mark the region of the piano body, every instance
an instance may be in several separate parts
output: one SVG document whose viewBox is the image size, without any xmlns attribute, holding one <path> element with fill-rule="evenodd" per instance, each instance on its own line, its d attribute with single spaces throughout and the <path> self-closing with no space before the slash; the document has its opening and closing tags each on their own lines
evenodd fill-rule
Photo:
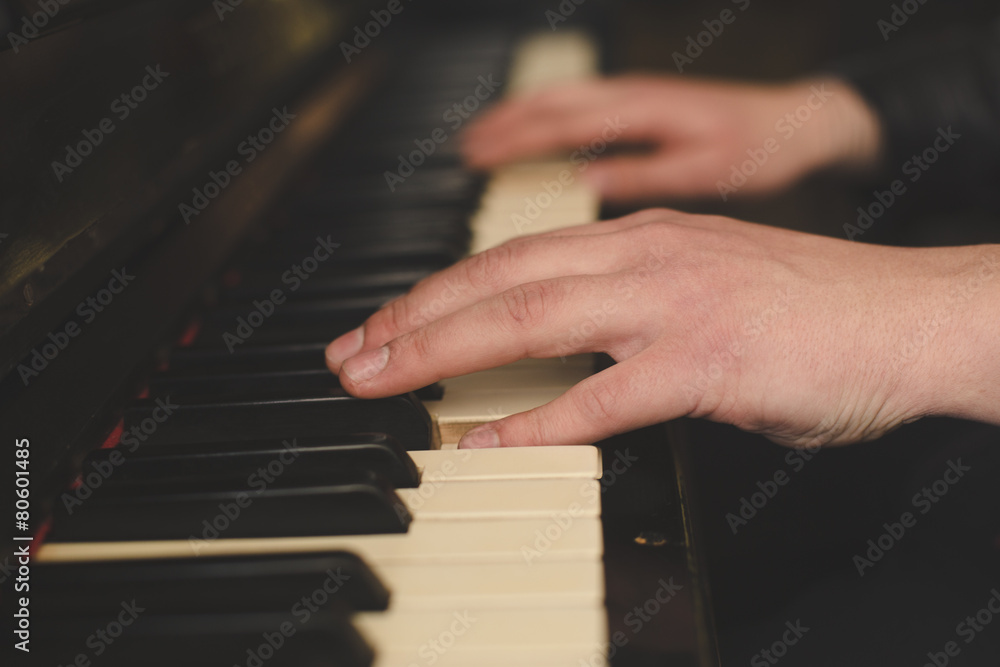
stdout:
<svg viewBox="0 0 1000 667">
<path fill-rule="evenodd" d="M 1 547 L 4 616 L 19 645 L 13 664 L 468 665 L 715 665 L 717 661 L 707 586 L 693 528 L 682 434 L 657 426 L 586 447 L 465 452 L 453 447 L 468 427 L 545 402 L 604 362 L 594 357 L 531 361 L 437 384 L 407 396 L 363 402 L 346 395 L 323 365 L 323 346 L 421 278 L 473 252 L 517 235 L 597 219 L 598 201 L 576 182 L 522 230 L 511 217 L 563 164 L 519 165 L 489 177 L 465 171 L 456 155 L 457 134 L 472 113 L 513 91 L 591 72 L 599 65 L 592 39 L 568 26 L 550 32 L 535 4 L 468 9 L 446 4 L 233 0 L 127 3 L 93 0 L 66 4 L 5 3 L 5 32 L 15 36 L 0 57 L 5 92 L 0 215 L 0 413 L 16 523 Z"/>
</svg>

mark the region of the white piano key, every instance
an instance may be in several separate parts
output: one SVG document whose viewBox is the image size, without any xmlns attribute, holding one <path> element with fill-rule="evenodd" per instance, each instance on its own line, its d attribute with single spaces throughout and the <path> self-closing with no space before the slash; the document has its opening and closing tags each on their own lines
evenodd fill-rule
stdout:
<svg viewBox="0 0 1000 667">
<path fill-rule="evenodd" d="M 405 534 L 358 536 L 329 536 L 290 538 L 217 539 L 210 541 L 167 541 L 68 543 L 47 543 L 39 550 L 37 559 L 48 562 L 86 560 L 116 560 L 133 558 L 186 557 L 217 555 L 285 553 L 299 551 L 345 550 L 355 552 L 370 562 L 389 564 L 543 562 L 600 559 L 603 553 L 602 529 L 600 519 L 582 517 L 574 518 L 566 513 L 544 519 L 517 520 L 447 521 L 415 521 Z"/>
<path fill-rule="evenodd" d="M 454 445 L 466 431 L 477 425 L 486 423 L 540 406 L 556 398 L 592 373 L 593 360 L 591 355 L 578 355 L 564 359 L 540 359 L 524 360 L 508 365 L 441 381 L 445 393 L 441 400 L 423 402 L 439 429 L 442 446 Z"/>
<path fill-rule="evenodd" d="M 555 446 L 545 447 L 504 448 L 479 450 L 433 450 L 408 452 L 420 471 L 425 481 L 461 481 L 523 479 L 599 479 L 602 474 L 601 450 L 592 446 Z"/>
<path fill-rule="evenodd" d="M 605 610 L 599 607 L 550 610 L 495 610 L 461 609 L 449 612 L 393 612 L 356 614 L 353 618 L 354 625 L 376 649 L 376 667 L 404 667 L 432 663 L 439 667 L 502 667 L 534 665 L 577 667 L 581 664 L 605 664 L 602 650 L 606 645 L 607 627 Z"/>
<path fill-rule="evenodd" d="M 481 206 L 470 223 L 473 234 L 471 252 L 479 252 L 521 236 L 546 232 L 594 221 L 598 218 L 600 207 L 599 195 L 583 182 L 579 168 L 570 162 L 554 161 L 528 163 L 505 166 L 494 172 L 481 200 Z M 559 189 L 553 197 L 553 183 L 557 184 Z"/>
<path fill-rule="evenodd" d="M 382 564 L 373 566 L 377 576 L 391 590 L 390 610 L 395 611 L 436 610 L 450 610 L 464 608 L 495 609 L 563 608 L 600 606 L 604 599 L 603 563 L 599 560 L 584 561 L 515 563 L 420 565 Z"/>
<path fill-rule="evenodd" d="M 508 76 L 507 93 L 519 92 L 564 81 L 584 78 L 595 75 L 597 71 L 598 53 L 594 40 L 582 31 L 566 30 L 558 33 L 540 32 L 523 40 L 516 49 Z"/>
<path fill-rule="evenodd" d="M 417 488 L 397 489 L 397 494 L 410 511 L 416 522 L 497 519 L 541 519 L 567 512 L 572 516 L 600 518 L 600 483 L 595 480 L 536 479 L 532 480 L 494 480 L 470 482 L 455 482 L 433 481 L 424 482 Z"/>
</svg>

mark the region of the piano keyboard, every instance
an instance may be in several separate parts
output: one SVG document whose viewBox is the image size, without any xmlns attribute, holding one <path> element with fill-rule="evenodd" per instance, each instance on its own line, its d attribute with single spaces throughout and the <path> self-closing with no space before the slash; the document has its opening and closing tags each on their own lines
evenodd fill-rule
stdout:
<svg viewBox="0 0 1000 667">
<path fill-rule="evenodd" d="M 170 664 L 181 656 L 186 664 L 251 664 L 254 651 L 262 664 L 521 666 L 602 665 L 608 637 L 602 556 L 600 451 L 593 446 L 463 451 L 454 446 L 468 428 L 546 403 L 592 372 L 592 358 L 533 360 L 450 380 L 420 392 L 422 405 L 407 397 L 364 402 L 346 395 L 322 365 L 322 346 L 424 275 L 454 262 L 468 247 L 476 252 L 514 237 L 597 219 L 598 200 L 577 180 L 525 227 L 514 217 L 570 164 L 551 161 L 503 168 L 483 187 L 457 163 L 454 137 L 392 194 L 382 181 L 382 170 L 476 81 L 501 68 L 508 47 L 493 35 L 474 35 L 419 55 L 359 125 L 357 137 L 324 157 L 287 204 L 291 224 L 220 291 L 218 305 L 204 316 L 190 344 L 170 352 L 167 369 L 150 379 L 149 395 L 127 408 L 122 428 L 143 439 L 136 451 L 97 450 L 83 465 L 117 468 L 91 496 L 56 516 L 49 540 L 39 551 L 40 581 L 53 580 L 46 600 L 60 611 L 50 629 L 48 656 L 69 662 L 98 618 L 132 597 L 151 608 L 101 659 L 103 664 Z M 508 68 L 507 94 L 594 73 L 595 55 L 586 38 L 570 31 L 524 40 Z M 282 272 L 326 235 L 341 246 L 245 342 L 230 350 L 222 341 L 239 316 L 249 320 L 250 303 L 281 284 Z M 354 592 L 338 597 L 333 566 L 347 568 Z M 309 619 L 287 589 L 302 590 L 318 606 Z M 194 656 L 177 650 L 184 642 L 207 642 Z M 276 648 L 279 632 L 297 649 Z M 401 100 L 413 102 L 405 115 L 392 106 Z M 412 77 L 426 68 L 442 80 Z M 87 589 L 91 580 L 101 580 L 103 594 Z"/>
</svg>

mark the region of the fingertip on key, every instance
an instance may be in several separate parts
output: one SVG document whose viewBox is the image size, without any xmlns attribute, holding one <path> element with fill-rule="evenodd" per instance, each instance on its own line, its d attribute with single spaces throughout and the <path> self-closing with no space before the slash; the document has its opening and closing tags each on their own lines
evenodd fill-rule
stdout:
<svg viewBox="0 0 1000 667">
<path fill-rule="evenodd" d="M 343 363 L 341 370 L 350 380 L 356 383 L 367 382 L 383 371 L 389 361 L 389 346 L 383 346 L 352 357 Z"/>
<path fill-rule="evenodd" d="M 459 449 L 479 449 L 498 448 L 500 445 L 499 437 L 495 429 L 488 426 L 481 426 L 468 431 L 461 439 L 458 445 Z"/>
<path fill-rule="evenodd" d="M 364 341 L 364 327 L 359 327 L 337 338 L 328 345 L 325 352 L 328 365 L 333 369 L 338 371 L 345 360 L 356 355 L 362 349 Z"/>
</svg>

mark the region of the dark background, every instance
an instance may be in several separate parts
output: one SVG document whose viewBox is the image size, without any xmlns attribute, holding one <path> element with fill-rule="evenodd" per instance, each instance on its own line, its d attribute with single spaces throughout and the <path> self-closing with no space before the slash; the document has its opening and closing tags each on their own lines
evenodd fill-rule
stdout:
<svg viewBox="0 0 1000 667">
<path fill-rule="evenodd" d="M 723 665 L 769 664 L 753 657 L 781 637 L 785 622 L 799 620 L 811 630 L 778 661 L 783 665 L 923 665 L 949 641 L 957 641 L 961 651 L 948 665 L 1000 665 L 1000 620 L 968 643 L 954 633 L 957 624 L 984 607 L 992 588 L 1000 583 L 1000 494 L 997 490 L 999 429 L 953 420 L 935 419 L 909 424 L 877 442 L 823 451 L 797 473 L 784 461 L 788 450 L 732 428 L 703 422 L 689 423 L 700 503 L 699 524 L 705 543 Z M 926 2 L 886 43 L 876 23 L 892 13 L 891 2 L 808 2 L 751 0 L 750 5 L 682 75 L 778 81 L 831 69 L 858 53 L 875 59 L 890 49 L 927 44 L 944 31 L 977 30 L 999 14 L 996 2 Z M 874 189 L 885 190 L 892 178 L 879 176 L 867 181 L 821 174 L 778 196 L 718 201 L 664 202 L 690 211 L 720 213 L 743 219 L 843 237 L 843 225 L 857 220 L 857 207 L 872 202 Z M 663 2 L 631 0 L 608 4 L 612 69 L 678 72 L 670 54 L 684 49 L 687 37 L 704 29 L 701 21 L 715 19 L 730 2 Z M 990 183 L 980 199 L 958 201 L 917 185 L 864 235 L 865 242 L 919 245 L 996 242 L 1000 239 L 995 187 Z M 905 511 L 913 511 L 912 494 L 941 477 L 949 460 L 959 459 L 973 469 L 874 566 L 860 578 L 851 560 Z M 734 536 L 725 518 L 780 469 L 792 479 Z M 951 169 L 943 157 L 938 170 Z"/>
</svg>

